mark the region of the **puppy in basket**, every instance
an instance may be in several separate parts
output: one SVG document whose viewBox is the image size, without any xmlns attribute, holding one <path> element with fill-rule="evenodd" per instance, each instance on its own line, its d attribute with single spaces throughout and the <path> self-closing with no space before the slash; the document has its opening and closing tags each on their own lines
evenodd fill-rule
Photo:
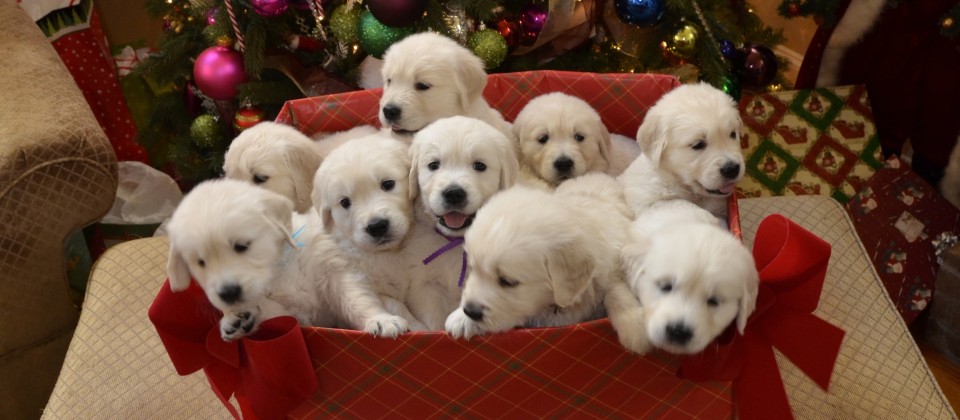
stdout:
<svg viewBox="0 0 960 420">
<path fill-rule="evenodd" d="M 313 177 L 322 160 L 324 153 L 318 144 L 294 128 L 283 124 L 265 121 L 243 131 L 231 143 L 224 157 L 224 174 L 228 178 L 249 182 L 275 192 L 291 200 L 294 204 L 297 212 L 304 213 L 312 207 L 311 196 Z"/>
<path fill-rule="evenodd" d="M 224 313 L 220 321 L 221 338 L 228 341 L 253 333 L 262 320 L 283 315 L 295 316 L 302 325 L 330 327 L 352 319 L 340 310 L 348 302 L 362 318 L 352 317 L 357 327 L 374 334 L 396 335 L 381 324 L 402 323 L 403 319 L 389 314 L 377 306 L 376 295 L 362 288 L 363 281 L 355 273 L 349 272 L 336 244 L 324 234 L 316 214 L 294 214 L 292 202 L 276 193 L 236 180 L 222 179 L 201 183 L 186 196 L 175 211 L 168 225 L 170 244 L 167 272 L 171 291 L 185 291 L 193 278 L 201 286 L 212 305 Z"/>
<path fill-rule="evenodd" d="M 563 182 L 554 193 L 524 186 L 516 186 L 496 195 L 479 211 L 473 226 L 467 233 L 465 247 L 468 256 L 470 272 L 463 290 L 460 308 L 451 313 L 445 323 L 446 332 L 456 338 L 509 330 L 516 327 L 544 327 L 564 325 L 609 316 L 622 344 L 631 351 L 644 354 L 649 348 L 647 337 L 639 326 L 644 325 L 643 309 L 624 281 L 620 250 L 627 242 L 630 210 L 625 205 L 619 185 L 609 175 L 594 173 Z"/>
<path fill-rule="evenodd" d="M 409 180 L 409 190 L 412 199 L 419 198 L 416 220 L 406 251 L 412 264 L 413 279 L 407 302 L 413 314 L 431 330 L 442 330 L 446 318 L 460 303 L 460 292 L 465 271 L 462 238 L 473 222 L 478 210 L 494 194 L 513 185 L 516 179 L 519 168 L 512 141 L 487 123 L 473 118 L 457 116 L 439 119 L 417 133 L 410 147 L 411 165 Z"/>
<path fill-rule="evenodd" d="M 603 123 L 599 114 L 586 102 L 579 98 L 559 92 L 553 92 L 536 97 L 521 110 L 513 124 L 513 132 L 519 143 L 521 163 L 550 185 L 555 186 L 564 180 L 576 177 L 588 172 L 602 172 L 615 176 L 621 174 L 640 153 L 640 148 L 636 141 L 619 135 L 611 135 Z"/>
<path fill-rule="evenodd" d="M 655 203 L 637 218 L 631 227 L 631 244 L 622 250 L 628 283 L 641 302 L 646 314 L 645 329 L 653 346 L 675 353 L 691 354 L 700 352 L 735 320 L 738 330 L 742 333 L 756 304 L 759 280 L 752 255 L 730 232 L 723 228 L 715 216 L 694 204 L 684 200 L 669 200 Z"/>
<path fill-rule="evenodd" d="M 410 162 L 407 145 L 382 133 L 350 140 L 332 151 L 319 168 L 314 179 L 313 200 L 325 231 L 331 235 L 346 259 L 349 268 L 362 274 L 392 313 L 403 316 L 409 313 L 403 303 L 409 288 L 410 278 L 402 251 L 413 223 L 413 202 L 409 188 Z M 426 329 L 413 317 L 406 317 L 405 322 L 395 318 L 386 327 L 394 336 L 411 328 L 418 330 Z"/>
<path fill-rule="evenodd" d="M 690 201 L 706 209 L 719 218 L 726 218 L 727 199 L 735 190 L 736 184 L 743 176 L 745 168 L 740 143 L 741 121 L 735 101 L 723 92 L 705 83 L 680 86 L 665 94 L 648 112 L 636 135 L 642 152 L 619 178 L 624 190 L 627 202 L 638 215 L 652 204 L 660 200 L 682 199 Z"/>
</svg>

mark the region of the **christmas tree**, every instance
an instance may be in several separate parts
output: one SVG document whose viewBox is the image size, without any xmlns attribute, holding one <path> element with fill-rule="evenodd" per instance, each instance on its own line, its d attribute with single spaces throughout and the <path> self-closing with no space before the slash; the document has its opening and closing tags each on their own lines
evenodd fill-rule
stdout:
<svg viewBox="0 0 960 420">
<path fill-rule="evenodd" d="M 156 166 L 173 165 L 179 176 L 189 183 L 218 176 L 228 143 L 241 129 L 274 116 L 286 100 L 358 89 L 361 62 L 379 58 L 392 43 L 414 32 L 434 31 L 455 39 L 480 56 L 490 73 L 549 69 L 596 72 L 656 72 L 676 75 L 684 82 L 703 80 L 738 98 L 741 90 L 777 90 L 785 86 L 781 71 L 785 65 L 771 50 L 783 40 L 780 33 L 764 25 L 743 0 L 714 1 L 694 0 L 274 0 L 146 0 L 147 12 L 162 19 L 165 31 L 154 54 L 139 67 L 137 72 L 163 93 L 157 98 L 149 126 L 141 128 L 140 139 Z"/>
</svg>

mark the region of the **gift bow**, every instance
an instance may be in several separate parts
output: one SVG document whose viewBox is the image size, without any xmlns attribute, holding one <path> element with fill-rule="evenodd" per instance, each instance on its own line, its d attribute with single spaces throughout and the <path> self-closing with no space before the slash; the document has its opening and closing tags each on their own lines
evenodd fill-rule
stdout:
<svg viewBox="0 0 960 420">
<path fill-rule="evenodd" d="M 819 301 L 831 249 L 828 243 L 781 215 L 772 215 L 763 220 L 758 228 L 754 244 L 753 253 L 760 278 L 760 287 L 756 309 L 750 318 L 743 335 L 728 334 L 702 353 L 688 358 L 683 363 L 678 374 L 684 378 L 697 381 L 732 381 L 735 403 L 740 419 L 793 418 L 774 352 L 774 347 L 823 389 L 827 391 L 843 337 L 844 331 L 813 314 Z"/>
<path fill-rule="evenodd" d="M 183 292 L 173 293 L 166 281 L 149 310 L 149 316 L 179 375 L 187 375 L 202 369 L 215 393 L 235 418 L 264 418 L 281 418 L 308 399 L 318 386 L 314 371 L 301 330 L 296 319 L 288 316 L 269 319 L 261 323 L 256 334 L 231 342 L 221 340 L 219 329 L 220 312 L 211 306 L 202 289 L 194 282 Z M 240 408 L 240 414 L 230 402 L 231 396 L 235 396 Z"/>
</svg>

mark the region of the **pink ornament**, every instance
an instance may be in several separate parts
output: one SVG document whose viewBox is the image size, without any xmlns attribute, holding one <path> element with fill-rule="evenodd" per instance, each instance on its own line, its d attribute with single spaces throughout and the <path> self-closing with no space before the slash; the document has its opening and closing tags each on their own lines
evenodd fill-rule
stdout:
<svg viewBox="0 0 960 420">
<path fill-rule="evenodd" d="M 288 0 L 251 0 L 251 4 L 256 12 L 260 15 L 266 17 L 275 17 L 281 15 L 288 9 L 289 5 Z"/>
<path fill-rule="evenodd" d="M 219 7 L 215 7 L 210 9 L 206 12 L 206 21 L 209 27 L 215 24 L 216 24 L 217 16 L 219 12 Z"/>
<path fill-rule="evenodd" d="M 526 46 L 534 45 L 538 37 L 546 22 L 548 13 L 543 7 L 533 3 L 529 3 L 521 9 L 520 20 L 520 44 Z"/>
<path fill-rule="evenodd" d="M 222 46 L 213 46 L 203 51 L 195 61 L 193 73 L 195 83 L 202 93 L 215 100 L 227 100 L 235 97 L 237 85 L 246 82 L 247 78 L 244 67 L 242 54 L 234 49 Z"/>
</svg>

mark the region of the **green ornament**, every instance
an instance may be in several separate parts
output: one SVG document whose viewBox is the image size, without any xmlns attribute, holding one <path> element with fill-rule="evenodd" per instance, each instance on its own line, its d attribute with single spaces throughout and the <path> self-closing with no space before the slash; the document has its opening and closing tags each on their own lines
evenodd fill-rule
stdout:
<svg viewBox="0 0 960 420">
<path fill-rule="evenodd" d="M 364 11 L 360 20 L 360 26 L 359 41 L 361 48 L 374 57 L 380 59 L 386 51 L 392 44 L 415 32 L 413 27 L 396 28 L 385 25 L 378 21 L 369 11 Z"/>
<path fill-rule="evenodd" d="M 508 44 L 502 35 L 497 31 L 493 29 L 483 29 L 470 35 L 466 46 L 476 55 L 484 61 L 486 68 L 490 69 L 498 67 L 504 61 L 507 56 L 508 50 Z"/>
<path fill-rule="evenodd" d="M 205 148 L 214 148 L 221 144 L 224 137 L 217 117 L 209 114 L 198 116 L 191 124 L 190 129 L 190 136 L 196 145 Z"/>
<path fill-rule="evenodd" d="M 359 42 L 361 17 L 364 9 L 361 7 L 349 7 L 345 4 L 335 9 L 330 18 L 330 28 L 335 38 L 347 44 L 355 44 Z"/>
<path fill-rule="evenodd" d="M 728 75 L 723 77 L 720 88 L 735 100 L 739 102 L 741 94 L 741 88 L 738 80 L 732 76 Z"/>
</svg>

